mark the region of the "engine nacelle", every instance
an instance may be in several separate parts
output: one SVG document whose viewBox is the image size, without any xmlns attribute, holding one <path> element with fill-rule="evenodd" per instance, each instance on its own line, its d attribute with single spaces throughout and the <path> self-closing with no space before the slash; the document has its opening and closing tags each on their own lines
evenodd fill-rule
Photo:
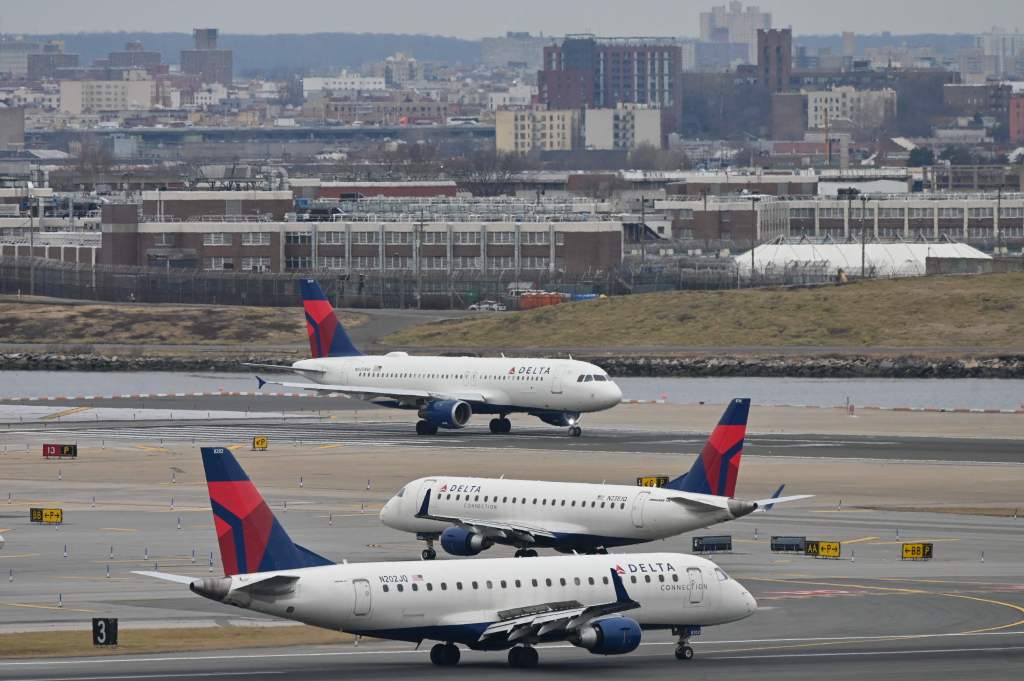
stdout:
<svg viewBox="0 0 1024 681">
<path fill-rule="evenodd" d="M 472 415 L 472 408 L 468 403 L 460 400 L 443 400 L 430 403 L 418 411 L 419 417 L 439 427 L 450 429 L 457 429 L 465 427 Z"/>
<path fill-rule="evenodd" d="M 459 527 L 449 527 L 441 533 L 440 538 L 441 547 L 449 554 L 459 556 L 473 556 L 493 546 L 493 540 Z"/>
<path fill-rule="evenodd" d="M 624 616 L 598 620 L 580 629 L 571 642 L 575 645 L 586 649 L 593 654 L 608 655 L 616 655 L 629 653 L 635 650 L 640 644 L 642 636 L 641 626 L 634 620 Z"/>
</svg>

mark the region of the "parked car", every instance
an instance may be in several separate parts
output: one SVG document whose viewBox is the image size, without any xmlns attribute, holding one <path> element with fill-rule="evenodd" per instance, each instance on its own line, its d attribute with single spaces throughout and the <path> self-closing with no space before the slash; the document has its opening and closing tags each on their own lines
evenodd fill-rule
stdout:
<svg viewBox="0 0 1024 681">
<path fill-rule="evenodd" d="M 467 309 L 471 311 L 507 311 L 507 306 L 500 302 L 488 300 L 484 300 L 470 305 Z"/>
</svg>

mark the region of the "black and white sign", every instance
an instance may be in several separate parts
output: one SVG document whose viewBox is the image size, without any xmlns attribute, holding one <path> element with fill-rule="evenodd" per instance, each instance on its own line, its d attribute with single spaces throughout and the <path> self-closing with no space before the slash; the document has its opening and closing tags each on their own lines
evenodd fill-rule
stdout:
<svg viewBox="0 0 1024 681">
<path fill-rule="evenodd" d="M 94 646 L 116 646 L 118 643 L 118 622 L 117 618 L 92 618 L 92 638 Z"/>
</svg>

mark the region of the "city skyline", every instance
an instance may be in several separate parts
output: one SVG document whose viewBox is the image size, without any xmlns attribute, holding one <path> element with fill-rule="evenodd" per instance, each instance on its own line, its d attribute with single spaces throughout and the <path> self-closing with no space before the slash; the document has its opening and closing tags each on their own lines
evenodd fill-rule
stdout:
<svg viewBox="0 0 1024 681">
<path fill-rule="evenodd" d="M 180 0 L 172 6 L 140 6 L 127 0 L 99 0 L 90 4 L 60 0 L 39 0 L 34 3 L 17 3 L 6 7 L 0 22 L 0 33 L 38 34 L 115 31 L 190 32 L 195 25 L 217 26 L 226 34 L 312 33 L 317 32 L 390 33 L 441 35 L 472 39 L 518 31 L 556 35 L 571 33 L 592 33 L 604 35 L 647 35 L 698 36 L 699 13 L 729 2 L 725 0 L 681 3 L 668 0 L 642 0 L 629 6 L 635 11 L 623 14 L 619 4 L 608 1 L 564 0 L 557 3 L 522 0 L 508 16 L 495 15 L 494 5 L 468 0 L 446 0 L 440 12 L 437 5 L 411 0 L 394 0 L 385 7 L 325 0 L 304 0 L 283 5 L 264 1 L 207 3 L 196 0 Z M 863 0 L 855 5 L 829 2 L 829 12 L 822 12 L 822 3 L 811 0 L 763 0 L 751 3 L 772 14 L 775 27 L 792 27 L 796 35 L 835 34 L 845 31 L 870 34 L 981 33 L 997 27 L 1014 32 L 1024 25 L 1024 11 L 1015 0 L 992 0 L 981 5 L 915 0 L 895 4 L 884 0 Z"/>
</svg>

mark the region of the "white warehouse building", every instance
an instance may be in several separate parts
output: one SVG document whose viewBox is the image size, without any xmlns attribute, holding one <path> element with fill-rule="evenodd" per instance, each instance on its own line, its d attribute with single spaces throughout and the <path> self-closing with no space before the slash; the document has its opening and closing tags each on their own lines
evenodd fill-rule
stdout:
<svg viewBox="0 0 1024 681">
<path fill-rule="evenodd" d="M 752 262 L 757 273 L 779 272 L 797 265 L 807 266 L 813 263 L 823 267 L 829 275 L 835 275 L 841 270 L 851 276 L 862 276 L 862 266 L 867 276 L 882 277 L 905 277 L 926 275 L 926 258 L 939 258 L 981 260 L 992 260 L 990 256 L 966 244 L 953 242 L 933 243 L 890 242 L 886 243 L 790 243 L 780 239 L 774 242 L 757 246 L 754 251 L 734 256 L 741 275 L 750 276 Z"/>
</svg>

